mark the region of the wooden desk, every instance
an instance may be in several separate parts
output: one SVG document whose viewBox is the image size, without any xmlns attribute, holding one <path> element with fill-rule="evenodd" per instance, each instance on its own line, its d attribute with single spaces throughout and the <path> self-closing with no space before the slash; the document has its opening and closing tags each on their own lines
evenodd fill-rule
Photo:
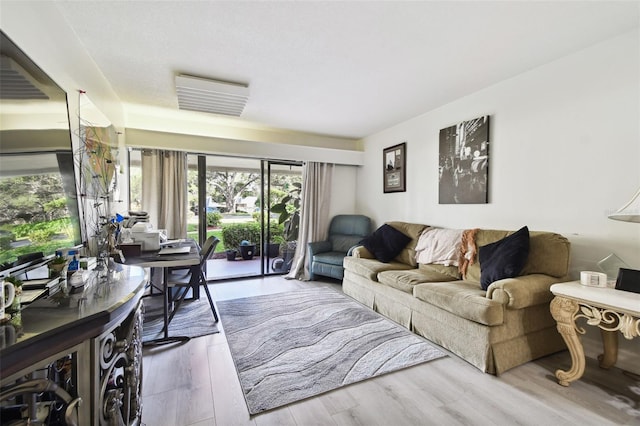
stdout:
<svg viewBox="0 0 640 426">
<path fill-rule="evenodd" d="M 138 257 L 126 258 L 125 264 L 152 268 L 163 268 L 163 281 L 162 285 L 163 303 L 164 335 L 160 338 L 144 342 L 144 345 L 160 345 L 188 341 L 190 338 L 186 336 L 169 336 L 168 329 L 169 323 L 168 319 L 169 299 L 168 285 L 169 269 L 173 267 L 192 266 L 200 264 L 200 256 L 197 244 L 191 239 L 181 243 L 183 246 L 188 245 L 191 249 L 188 254 L 181 254 L 161 255 L 156 252 L 147 252 Z"/>
<path fill-rule="evenodd" d="M 552 301 L 550 307 L 552 315 L 556 321 L 558 330 L 568 347 L 572 361 L 572 367 L 567 371 L 557 370 L 555 374 L 559 383 L 564 386 L 568 386 L 571 382 L 579 379 L 584 374 L 585 362 L 584 350 L 578 334 L 584 334 L 585 330 L 577 325 L 575 321 L 580 318 L 586 319 L 588 325 L 600 327 L 603 343 L 603 354 L 598 357 L 601 368 L 609 369 L 617 362 L 617 340 L 619 331 L 629 340 L 640 335 L 640 294 L 607 288 L 602 288 L 585 286 L 576 281 L 572 282 L 555 284 L 551 286 L 551 290 L 555 297 Z"/>
</svg>

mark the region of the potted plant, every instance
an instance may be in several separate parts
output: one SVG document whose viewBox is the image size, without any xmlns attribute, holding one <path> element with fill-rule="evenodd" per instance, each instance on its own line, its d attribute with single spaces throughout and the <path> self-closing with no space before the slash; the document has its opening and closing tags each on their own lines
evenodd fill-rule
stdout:
<svg viewBox="0 0 640 426">
<path fill-rule="evenodd" d="M 58 275 L 60 275 L 65 266 L 67 262 L 67 258 L 60 256 L 56 256 L 49 262 L 48 266 L 50 270 L 54 273 Z"/>
<path fill-rule="evenodd" d="M 287 195 L 285 195 L 279 203 L 274 204 L 271 208 L 272 212 L 279 214 L 278 223 L 284 225 L 284 230 L 283 234 L 284 240 L 280 245 L 280 254 L 282 261 L 277 268 L 274 266 L 274 270 L 285 272 L 290 270 L 297 246 L 297 241 L 299 234 L 301 201 L 302 184 L 299 182 L 294 182 Z"/>
<path fill-rule="evenodd" d="M 270 258 L 274 258 L 279 255 L 281 244 L 285 243 L 285 239 L 279 235 L 277 236 L 271 236 L 270 242 L 265 244 L 266 248 L 266 252 Z"/>
<path fill-rule="evenodd" d="M 264 242 L 264 251 L 270 259 L 279 256 L 280 248 L 281 244 L 285 242 L 283 235 L 284 229 L 283 225 L 280 224 L 270 219 L 267 232 L 268 242 Z"/>
<path fill-rule="evenodd" d="M 227 249 L 226 252 L 226 259 L 229 261 L 235 261 L 238 253 L 238 251 L 233 249 Z"/>
<path fill-rule="evenodd" d="M 300 182 L 296 182 L 291 185 L 293 186 L 289 191 L 280 201 L 271 207 L 271 212 L 279 214 L 278 223 L 284 225 L 284 231 L 283 235 L 287 247 L 280 247 L 283 249 L 291 249 L 291 243 L 297 241 L 299 233 L 300 219 L 301 197 L 302 184 Z"/>
</svg>

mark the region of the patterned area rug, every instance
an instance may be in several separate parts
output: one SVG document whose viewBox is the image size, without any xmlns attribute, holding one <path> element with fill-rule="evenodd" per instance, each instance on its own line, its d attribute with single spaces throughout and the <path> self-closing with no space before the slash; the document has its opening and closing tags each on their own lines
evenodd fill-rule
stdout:
<svg viewBox="0 0 640 426">
<path fill-rule="evenodd" d="M 187 336 L 193 338 L 220 332 L 215 321 L 206 297 L 203 295 L 199 300 L 185 300 L 180 307 L 169 326 L 169 336 Z M 155 297 L 146 297 L 144 300 L 145 308 L 143 328 L 143 342 L 155 339 L 163 336 L 162 330 L 163 326 L 163 317 L 162 296 Z"/>
<path fill-rule="evenodd" d="M 342 293 L 326 288 L 315 288 L 218 302 L 220 316 L 249 410 L 252 415 L 310 397 L 356 382 L 442 357 L 447 356 L 428 341 L 365 307 Z"/>
</svg>

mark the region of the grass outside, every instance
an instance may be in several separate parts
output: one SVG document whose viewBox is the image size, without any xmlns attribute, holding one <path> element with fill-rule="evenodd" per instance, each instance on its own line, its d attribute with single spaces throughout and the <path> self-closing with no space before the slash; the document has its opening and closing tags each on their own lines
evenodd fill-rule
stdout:
<svg viewBox="0 0 640 426">
<path fill-rule="evenodd" d="M 216 245 L 215 253 L 225 252 L 225 248 L 222 239 L 222 229 L 217 228 L 215 229 L 208 229 L 206 235 L 207 238 L 211 236 L 215 236 L 221 241 Z M 190 224 L 187 233 L 187 237 L 198 241 L 198 235 L 197 228 L 193 229 Z"/>
</svg>

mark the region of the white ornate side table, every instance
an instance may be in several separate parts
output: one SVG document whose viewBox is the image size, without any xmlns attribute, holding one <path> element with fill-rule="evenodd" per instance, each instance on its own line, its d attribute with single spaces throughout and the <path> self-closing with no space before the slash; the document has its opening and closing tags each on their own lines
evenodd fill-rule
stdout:
<svg viewBox="0 0 640 426">
<path fill-rule="evenodd" d="M 567 386 L 573 381 L 577 380 L 584 374 L 585 362 L 584 350 L 578 334 L 584 334 L 585 330 L 575 323 L 578 318 L 586 319 L 588 325 L 600 327 L 603 344 L 603 354 L 598 357 L 601 368 L 607 369 L 613 366 L 617 360 L 618 344 L 616 332 L 620 331 L 627 340 L 640 336 L 640 294 L 608 288 L 602 288 L 585 286 L 576 281 L 551 285 L 551 290 L 555 297 L 552 301 L 550 307 L 552 316 L 557 321 L 557 328 L 568 347 L 572 361 L 572 366 L 568 371 L 557 370 L 555 374 L 560 385 Z"/>
</svg>

